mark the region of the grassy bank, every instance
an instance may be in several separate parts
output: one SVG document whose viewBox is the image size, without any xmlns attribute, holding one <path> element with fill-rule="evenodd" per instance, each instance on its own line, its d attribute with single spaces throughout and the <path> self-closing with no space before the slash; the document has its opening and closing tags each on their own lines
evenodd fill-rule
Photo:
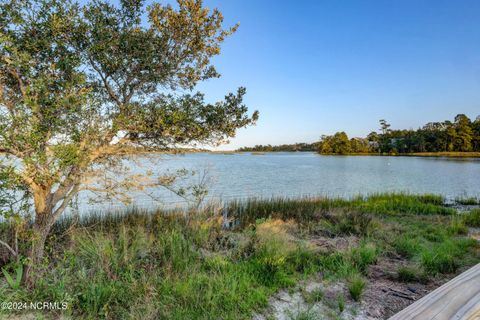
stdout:
<svg viewBox="0 0 480 320">
<path fill-rule="evenodd" d="M 480 227 L 480 210 L 474 210 L 459 216 L 454 209 L 443 207 L 443 198 L 433 195 L 380 194 L 350 200 L 317 198 L 254 200 L 230 203 L 228 207 L 229 215 L 238 219 L 236 230 L 223 230 L 219 213 L 209 210 L 193 214 L 187 220 L 184 215 L 155 212 L 134 211 L 92 215 L 79 221 L 65 219 L 56 225 L 48 243 L 47 255 L 43 267 L 45 271 L 34 290 L 13 286 L 2 278 L 0 288 L 0 301 L 53 301 L 68 302 L 68 310 L 34 312 L 50 319 L 59 315 L 90 319 L 251 319 L 253 313 L 267 312 L 269 297 L 282 288 L 293 288 L 301 281 L 316 278 L 329 283 L 337 281 L 345 284 L 345 290 L 333 298 L 316 291 L 305 295 L 305 301 L 314 304 L 321 300 L 332 306 L 332 317 L 341 317 L 343 304 L 362 300 L 366 291 L 377 281 L 370 268 L 388 268 L 390 282 L 435 284 L 449 278 L 479 261 L 478 243 L 467 236 L 469 227 Z M 349 245 L 340 247 L 334 245 L 338 239 L 350 239 Z M 12 274 L 16 267 L 13 261 L 2 268 Z M 2 240 L 10 235 L 8 227 L 3 225 Z M 0 315 L 9 318 L 14 311 L 0 310 Z M 19 316 L 33 311 L 16 311 Z M 395 262 L 384 266 L 385 261 Z"/>
</svg>

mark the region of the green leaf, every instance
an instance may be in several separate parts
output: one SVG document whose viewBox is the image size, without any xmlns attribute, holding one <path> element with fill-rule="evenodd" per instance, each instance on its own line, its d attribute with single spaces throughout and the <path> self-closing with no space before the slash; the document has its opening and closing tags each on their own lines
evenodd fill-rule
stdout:
<svg viewBox="0 0 480 320">
<path fill-rule="evenodd" d="M 2 272 L 4 275 L 10 287 L 15 290 L 19 288 L 20 287 L 23 274 L 23 266 L 21 263 L 20 266 L 19 264 L 15 270 L 16 272 L 16 278 L 14 279 L 6 269 L 2 268 Z"/>
</svg>

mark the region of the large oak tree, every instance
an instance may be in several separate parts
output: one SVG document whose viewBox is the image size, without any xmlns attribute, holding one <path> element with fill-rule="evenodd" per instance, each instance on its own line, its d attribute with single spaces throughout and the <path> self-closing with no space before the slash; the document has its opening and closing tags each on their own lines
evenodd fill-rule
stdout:
<svg viewBox="0 0 480 320">
<path fill-rule="evenodd" d="M 2 154 L 2 176 L 31 196 L 34 213 L 32 224 L 33 236 L 28 254 L 30 267 L 39 263 L 43 255 L 45 242 L 52 226 L 78 192 L 89 186 L 99 192 L 114 192 L 118 188 L 143 187 L 141 179 L 125 180 L 123 184 L 109 181 L 102 186 L 96 178 L 105 170 L 121 165 L 121 158 L 133 150 L 167 148 L 197 144 L 218 144 L 235 135 L 236 129 L 252 124 L 257 119 L 257 111 L 250 116 L 242 101 L 245 89 L 227 95 L 224 100 L 212 104 L 205 102 L 203 94 L 192 92 L 198 82 L 220 76 L 211 64 L 211 58 L 220 53 L 220 44 L 237 28 L 223 29 L 223 17 L 219 11 L 203 8 L 201 0 L 179 0 L 175 7 L 155 3 L 145 7 L 144 0 L 121 0 L 118 6 L 103 0 L 94 0 L 82 6 L 69 0 L 11 0 L 0 4 L 0 150 Z"/>
</svg>

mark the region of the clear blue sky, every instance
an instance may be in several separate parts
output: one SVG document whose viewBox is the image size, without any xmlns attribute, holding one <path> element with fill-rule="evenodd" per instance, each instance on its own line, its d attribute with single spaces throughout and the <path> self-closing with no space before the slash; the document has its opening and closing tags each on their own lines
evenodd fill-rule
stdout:
<svg viewBox="0 0 480 320">
<path fill-rule="evenodd" d="M 364 136 L 379 127 L 378 120 L 383 118 L 390 122 L 393 128 L 417 128 L 428 122 L 452 119 L 457 113 L 464 113 L 473 118 L 480 114 L 480 0 L 429 0 L 358 0 L 354 1 L 340 0 L 294 1 L 268 0 L 204 0 L 205 5 L 211 8 L 217 7 L 224 13 L 226 26 L 241 22 L 236 34 L 226 40 L 221 55 L 213 60 L 222 75 L 221 79 L 213 79 L 198 86 L 212 102 L 241 86 L 247 87 L 246 103 L 251 110 L 260 110 L 260 118 L 256 126 L 240 130 L 232 143 L 220 149 L 231 149 L 258 144 L 275 144 L 317 141 L 321 135 L 344 130 L 351 136 Z"/>
<path fill-rule="evenodd" d="M 307 142 L 318 140 L 321 134 L 329 134 L 342 130 L 353 136 L 362 136 L 379 127 L 378 119 L 386 118 L 394 128 L 416 128 L 428 122 L 452 119 L 458 113 L 464 113 L 473 118 L 480 114 L 480 1 L 424 1 L 418 0 L 384 1 L 265 1 L 243 0 L 233 1 L 209 0 L 204 3 L 209 7 L 217 7 L 224 13 L 226 25 L 240 22 L 239 31 L 225 42 L 221 55 L 214 60 L 223 77 L 198 86 L 212 100 L 241 85 L 248 87 L 246 101 L 249 108 L 260 110 L 260 117 L 257 126 L 241 130 L 231 144 L 221 149 L 233 149 L 244 145 Z"/>
</svg>

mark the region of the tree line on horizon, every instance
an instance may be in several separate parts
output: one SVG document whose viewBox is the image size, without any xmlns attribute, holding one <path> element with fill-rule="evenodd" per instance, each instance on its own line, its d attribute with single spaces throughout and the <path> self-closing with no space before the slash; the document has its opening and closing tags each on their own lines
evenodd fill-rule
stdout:
<svg viewBox="0 0 480 320">
<path fill-rule="evenodd" d="M 330 135 L 322 135 L 320 141 L 310 144 L 306 143 L 286 144 L 277 146 L 265 145 L 257 145 L 253 147 L 243 147 L 236 151 L 244 151 L 265 152 L 274 151 L 315 151 L 321 154 L 396 154 L 430 152 L 480 152 L 480 115 L 474 121 L 464 114 L 458 114 L 453 121 L 431 122 L 416 130 L 410 129 L 393 130 L 386 120 L 380 120 L 380 130 L 371 132 L 365 137 L 355 137 L 351 138 L 343 131 Z"/>
<path fill-rule="evenodd" d="M 315 143 L 305 143 L 285 144 L 274 146 L 270 144 L 266 145 L 256 145 L 252 147 L 243 147 L 236 150 L 236 151 L 241 152 L 277 152 L 286 151 L 290 152 L 299 151 L 318 151 L 318 142 Z"/>
</svg>

